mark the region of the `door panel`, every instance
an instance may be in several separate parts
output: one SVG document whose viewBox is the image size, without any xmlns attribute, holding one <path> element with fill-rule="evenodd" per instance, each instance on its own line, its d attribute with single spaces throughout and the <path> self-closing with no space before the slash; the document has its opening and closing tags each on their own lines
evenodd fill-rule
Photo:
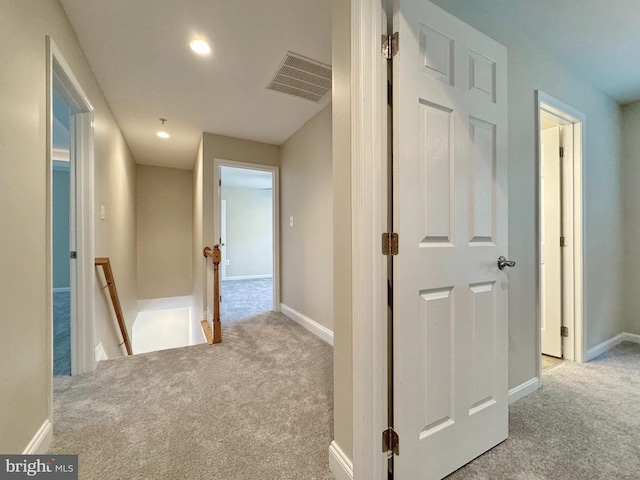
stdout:
<svg viewBox="0 0 640 480">
<path fill-rule="evenodd" d="M 547 128 L 541 132 L 541 264 L 541 320 L 542 354 L 558 357 L 562 357 L 562 338 L 560 332 L 562 324 L 562 282 L 561 267 L 562 263 L 560 242 L 561 232 L 561 165 L 559 153 L 560 143 L 560 127 Z"/>
<path fill-rule="evenodd" d="M 507 374 L 507 272 L 497 269 L 498 256 L 507 256 L 507 199 L 506 144 L 507 140 L 506 49 L 428 2 L 420 0 L 394 0 L 394 30 L 399 32 L 399 52 L 394 58 L 393 88 L 394 160 L 394 230 L 400 237 L 400 254 L 394 258 L 394 426 L 400 437 L 400 455 L 394 459 L 394 471 L 399 479 L 440 479 L 505 439 L 508 433 Z"/>
</svg>

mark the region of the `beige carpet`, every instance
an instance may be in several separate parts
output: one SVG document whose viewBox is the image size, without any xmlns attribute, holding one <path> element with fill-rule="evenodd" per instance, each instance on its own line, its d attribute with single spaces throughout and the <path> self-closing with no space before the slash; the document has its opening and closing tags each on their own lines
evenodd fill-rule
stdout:
<svg viewBox="0 0 640 480">
<path fill-rule="evenodd" d="M 328 466 L 328 448 L 333 436 L 333 382 L 332 347 L 280 314 L 268 313 L 223 326 L 223 344 L 214 346 L 204 345 L 168 350 L 102 362 L 96 372 L 82 377 L 56 377 L 54 384 L 54 440 L 50 453 L 78 453 L 80 479 L 165 480 L 190 479 L 332 479 Z"/>
<path fill-rule="evenodd" d="M 513 404 L 509 411 L 510 437 L 506 441 L 448 477 L 454 480 L 640 480 L 640 344 L 625 342 L 587 364 L 565 362 L 543 373 L 543 388 Z"/>
<path fill-rule="evenodd" d="M 563 359 L 545 355 L 542 355 L 542 370 L 545 371 L 551 368 L 553 368 L 560 364 L 564 361 Z"/>
</svg>

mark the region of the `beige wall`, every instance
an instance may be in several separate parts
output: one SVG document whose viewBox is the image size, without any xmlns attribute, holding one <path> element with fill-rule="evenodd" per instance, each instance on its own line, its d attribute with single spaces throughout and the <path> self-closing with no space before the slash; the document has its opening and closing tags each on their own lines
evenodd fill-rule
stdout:
<svg viewBox="0 0 640 480">
<path fill-rule="evenodd" d="M 208 133 L 204 133 L 201 145 L 201 150 L 194 166 L 194 228 L 193 289 L 194 311 L 197 315 L 201 315 L 205 290 L 206 268 L 212 262 L 205 262 L 202 252 L 205 246 L 211 246 L 215 244 L 213 219 L 215 194 L 216 190 L 214 183 L 214 159 L 221 159 L 249 163 L 275 166 L 279 165 L 280 148 L 279 146 Z"/>
<path fill-rule="evenodd" d="M 192 234 L 193 172 L 188 170 L 137 165 L 137 217 L 138 239 L 137 273 L 138 279 L 138 298 L 145 299 L 190 295 L 192 290 Z"/>
<path fill-rule="evenodd" d="M 330 104 L 309 121 L 282 145 L 280 166 L 281 198 L 280 210 L 281 216 L 281 302 L 333 331 L 333 215 L 332 182 L 332 115 Z M 294 218 L 294 224 L 290 227 L 290 217 Z"/>
<path fill-rule="evenodd" d="M 203 140 L 201 140 L 193 167 L 192 178 L 193 203 L 192 208 L 192 298 L 193 304 L 192 327 L 192 338 L 204 338 L 200 328 L 200 321 L 204 319 L 203 313 L 204 283 L 203 284 L 205 259 L 202 252 L 204 247 L 203 238 Z"/>
<path fill-rule="evenodd" d="M 273 190 L 267 190 L 237 187 L 231 187 L 222 185 L 222 199 L 226 201 L 226 218 L 225 259 L 230 262 L 226 267 L 226 278 L 233 277 L 273 275 Z"/>
<path fill-rule="evenodd" d="M 626 106 L 622 108 L 623 128 L 623 161 L 621 174 L 623 181 L 623 216 L 624 220 L 623 251 L 624 256 L 623 269 L 624 287 L 622 304 L 623 308 L 624 326 L 626 332 L 640 335 L 640 297 L 638 287 L 640 283 L 640 256 L 637 251 L 640 240 L 640 101 Z"/>
<path fill-rule="evenodd" d="M 333 79 L 332 102 L 332 136 L 333 140 L 332 163 L 333 209 L 333 314 L 334 346 L 334 439 L 341 449 L 349 458 L 353 458 L 353 382 L 352 359 L 351 286 L 352 277 L 351 263 L 351 108 L 350 88 L 351 84 L 351 30 L 350 1 L 332 0 L 332 61 Z"/>
<path fill-rule="evenodd" d="M 434 0 L 435 3 L 504 45 L 508 48 L 509 143 L 509 257 L 519 263 L 510 273 L 509 316 L 509 387 L 513 388 L 536 376 L 536 243 L 536 180 L 534 90 L 540 89 L 586 114 L 586 143 L 584 163 L 585 318 L 588 349 L 620 333 L 624 329 L 620 304 L 622 287 L 621 260 L 618 243 L 611 238 L 621 238 L 620 133 L 620 115 L 617 103 L 597 89 L 583 82 L 551 59 L 549 53 L 541 51 L 520 34 L 468 0 Z"/>
<path fill-rule="evenodd" d="M 103 222 L 96 218 L 96 255 L 111 257 L 125 316 L 132 322 L 137 312 L 136 271 L 136 215 L 135 204 L 136 172 L 132 157 L 59 3 L 52 0 L 0 0 L 0 56 L 10 68 L 0 69 L 0 102 L 8 120 L 0 130 L 0 223 L 4 226 L 0 231 L 0 306 L 0 453 L 21 453 L 47 418 L 51 418 L 50 406 L 52 369 L 50 343 L 51 326 L 48 284 L 50 253 L 46 229 L 48 180 L 46 165 L 47 96 L 46 91 L 46 35 L 51 35 L 83 87 L 95 109 L 95 197 L 96 213 L 101 205 L 106 206 L 107 218 Z M 103 319 L 97 315 L 97 341 L 102 341 Z"/>
</svg>

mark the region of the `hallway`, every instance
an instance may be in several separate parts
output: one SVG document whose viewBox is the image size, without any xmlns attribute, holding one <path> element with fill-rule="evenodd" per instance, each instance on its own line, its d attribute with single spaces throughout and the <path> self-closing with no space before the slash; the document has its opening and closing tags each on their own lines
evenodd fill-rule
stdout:
<svg viewBox="0 0 640 480">
<path fill-rule="evenodd" d="M 81 377 L 56 378 L 54 385 L 54 441 L 49 453 L 78 453 L 81 478 L 88 480 L 108 478 L 147 479 L 250 479 L 267 478 L 290 479 L 331 479 L 326 449 L 333 436 L 333 348 L 281 314 L 267 313 L 223 326 L 223 343 L 215 346 L 201 345 L 103 361 L 95 372 Z"/>
</svg>

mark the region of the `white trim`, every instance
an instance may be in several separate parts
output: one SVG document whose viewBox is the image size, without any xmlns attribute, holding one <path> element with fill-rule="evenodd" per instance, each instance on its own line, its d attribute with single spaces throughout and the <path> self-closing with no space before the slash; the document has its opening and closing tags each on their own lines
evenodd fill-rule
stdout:
<svg viewBox="0 0 640 480">
<path fill-rule="evenodd" d="M 540 388 L 541 384 L 539 377 L 535 377 L 509 390 L 508 395 L 509 405 L 534 392 Z"/>
<path fill-rule="evenodd" d="M 351 460 L 348 458 L 335 441 L 332 441 L 329 448 L 329 464 L 330 470 L 336 480 L 353 480 L 353 466 Z"/>
<path fill-rule="evenodd" d="M 227 276 L 227 277 L 222 280 L 224 281 L 248 280 L 254 279 L 258 279 L 273 278 L 273 274 L 260 274 L 258 275 L 234 276 Z"/>
<path fill-rule="evenodd" d="M 380 234 L 388 229 L 388 149 L 387 62 L 380 53 L 380 38 L 387 30 L 386 12 L 381 2 L 368 0 L 351 0 L 350 92 L 351 138 L 351 270 L 352 301 L 351 305 L 352 327 L 353 443 L 353 464 L 354 478 L 361 480 L 386 480 L 388 476 L 388 461 L 380 446 L 380 435 L 388 426 L 388 340 L 387 336 L 388 316 L 388 281 L 387 258 L 380 253 Z"/>
<path fill-rule="evenodd" d="M 54 293 L 63 293 L 70 292 L 70 287 L 60 287 L 58 288 L 53 288 L 52 291 Z"/>
<path fill-rule="evenodd" d="M 640 335 L 625 332 L 623 335 L 623 341 L 626 341 L 640 344 Z"/>
<path fill-rule="evenodd" d="M 65 164 L 66 162 L 67 166 L 67 170 L 68 168 L 68 164 L 70 161 L 70 154 L 69 149 L 57 148 L 53 147 L 55 148 L 52 148 L 52 158 L 55 162 L 59 162 Z"/>
<path fill-rule="evenodd" d="M 101 341 L 95 348 L 95 362 L 97 365 L 100 361 L 107 360 L 108 360 L 108 357 Z"/>
<path fill-rule="evenodd" d="M 536 339 L 537 345 L 536 360 L 538 378 L 542 378 L 541 297 L 541 280 L 540 269 L 541 247 L 540 239 L 541 227 L 540 160 L 540 137 L 542 112 L 548 113 L 556 117 L 561 124 L 573 126 L 571 145 L 566 146 L 572 154 L 573 168 L 573 194 L 572 203 L 573 231 L 567 233 L 572 243 L 573 256 L 567 264 L 572 266 L 570 272 L 565 271 L 563 286 L 567 291 L 573 290 L 573 301 L 563 309 L 563 316 L 569 316 L 574 318 L 564 319 L 562 324 L 569 327 L 570 337 L 563 339 L 563 355 L 566 359 L 578 362 L 587 361 L 586 342 L 585 306 L 583 298 L 584 284 L 583 268 L 584 262 L 584 232 L 583 203 L 584 189 L 583 185 L 584 145 L 586 122 L 586 116 L 581 112 L 540 90 L 535 91 L 536 108 L 535 114 L 536 120 L 535 146 L 536 158 L 536 252 Z"/>
<path fill-rule="evenodd" d="M 50 419 L 46 419 L 36 433 L 24 450 L 22 455 L 41 455 L 46 454 L 53 440 L 53 428 Z"/>
<path fill-rule="evenodd" d="M 586 362 L 590 361 L 621 343 L 626 341 L 640 344 L 640 335 L 623 332 L 589 349 L 586 354 Z"/>
<path fill-rule="evenodd" d="M 288 306 L 281 303 L 280 306 L 280 311 L 286 316 L 317 336 L 332 346 L 334 337 L 333 331 L 318 323 L 303 314 Z"/>
<path fill-rule="evenodd" d="M 273 301 L 274 311 L 278 311 L 280 302 L 280 194 L 279 178 L 280 171 L 278 166 L 258 164 L 214 158 L 213 165 L 213 174 L 214 180 L 213 187 L 215 190 L 213 197 L 214 201 L 213 216 L 213 223 L 214 243 L 218 243 L 221 233 L 220 219 L 221 213 L 221 191 L 219 190 L 220 172 L 220 167 L 225 166 L 271 172 L 273 175 L 272 193 L 273 233 Z M 202 304 L 206 306 L 207 300 L 205 295 Z M 229 279 L 231 277 L 226 277 L 225 280 Z"/>
</svg>

